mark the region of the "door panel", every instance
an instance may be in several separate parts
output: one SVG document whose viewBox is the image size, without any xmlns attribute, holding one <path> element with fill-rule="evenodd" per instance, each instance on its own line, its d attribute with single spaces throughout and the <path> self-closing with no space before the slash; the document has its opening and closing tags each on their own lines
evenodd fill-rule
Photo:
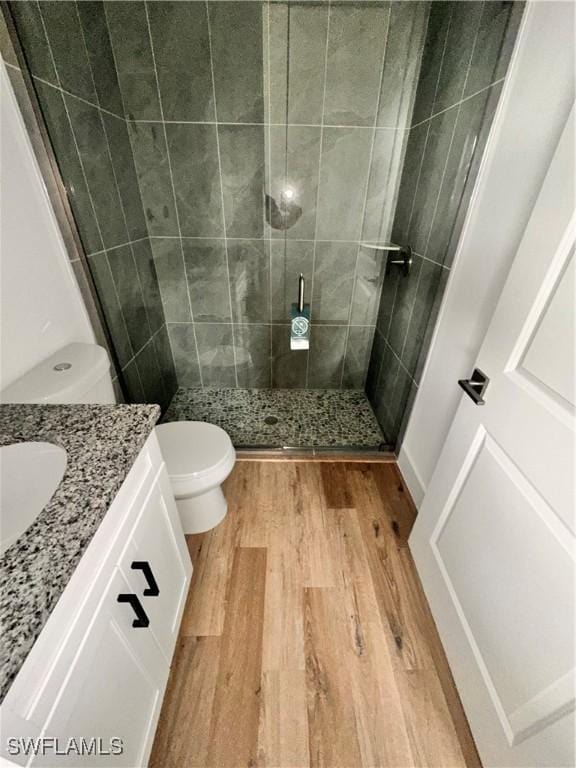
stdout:
<svg viewBox="0 0 576 768">
<path fill-rule="evenodd" d="M 482 408 L 463 396 L 409 542 L 485 767 L 574 766 L 575 649 L 574 598 L 576 540 L 574 536 L 574 341 L 573 258 L 576 228 L 573 176 L 574 160 L 574 113 L 569 119 L 523 237 L 476 364 L 490 379 Z"/>
<path fill-rule="evenodd" d="M 482 432 L 475 456 L 452 505 L 446 508 L 430 541 L 451 598 L 455 605 L 509 742 L 517 741 L 520 735 L 511 722 L 515 713 L 571 672 L 575 631 L 557 632 L 562 626 L 557 620 L 557 612 L 569 616 L 572 596 L 571 591 L 572 564 L 567 533 L 549 523 L 554 514 L 502 449 L 491 437 Z M 548 628 L 542 642 L 534 642 L 534 625 Z M 508 620 L 511 604 L 515 606 L 513 625 Z M 550 701 L 555 710 L 567 702 Z M 548 711 L 539 713 L 548 718 L 556 712 Z"/>
<path fill-rule="evenodd" d="M 527 347 L 521 363 L 521 370 L 531 375 L 536 382 L 540 382 L 559 398 L 566 401 L 566 406 L 574 406 L 574 352 L 576 345 L 574 325 L 569 323 L 567 328 L 562 318 L 570 317 L 575 305 L 574 287 L 575 283 L 574 251 L 571 251 L 568 266 L 564 271 L 548 305 L 540 319 L 534 335 Z M 564 332 L 558 337 L 558 328 L 563 328 Z"/>
</svg>

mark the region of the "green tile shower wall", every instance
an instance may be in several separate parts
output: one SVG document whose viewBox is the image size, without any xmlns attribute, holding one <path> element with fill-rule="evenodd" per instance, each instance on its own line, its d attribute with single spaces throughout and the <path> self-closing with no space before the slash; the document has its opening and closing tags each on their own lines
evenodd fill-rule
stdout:
<svg viewBox="0 0 576 768">
<path fill-rule="evenodd" d="M 389 236 L 428 9 L 426 3 L 318 4 L 295 3 L 211 2 L 207 3 L 152 3 L 148 5 L 153 52 L 158 72 L 161 124 L 133 111 L 130 115 L 134 150 L 180 384 L 196 386 L 362 387 L 365 381 L 383 275 L 381 259 L 358 247 L 359 240 Z M 290 351 L 288 321 L 300 271 L 306 276 L 314 328 L 311 353 Z M 295 191 L 303 214 L 285 231 L 269 226 L 264 193 L 278 201 L 286 186 Z M 193 23 L 197 82 L 191 95 L 182 68 L 190 52 L 178 52 L 192 34 L 184 31 Z"/>
<path fill-rule="evenodd" d="M 415 251 L 412 271 L 407 279 L 394 270 L 387 273 L 383 283 L 366 386 L 367 393 L 389 443 L 397 443 L 401 440 L 418 386 L 466 211 L 489 130 L 492 122 L 523 9 L 521 2 L 440 2 L 432 4 L 392 232 L 393 242 L 409 244 Z"/>
<path fill-rule="evenodd" d="M 103 301 L 132 399 L 168 399 L 176 385 L 217 386 L 361 387 L 365 382 L 381 422 L 391 442 L 399 435 L 416 388 L 487 130 L 491 122 L 521 11 L 521 3 L 442 2 L 428 3 L 400 2 L 343 3 L 175 2 L 29 2 L 11 6 L 82 237 Z M 309 354 L 289 351 L 289 312 L 299 272 L 306 276 L 313 317 L 312 349 Z M 412 244 L 416 252 L 413 272 L 407 280 L 384 275 L 381 258 L 357 245 L 364 239 L 389 239 Z M 302 214 L 287 231 L 268 225 L 265 192 L 278 201 L 286 186 L 295 191 Z"/>
<path fill-rule="evenodd" d="M 523 4 L 501 2 L 431 3 L 404 3 L 121 2 L 29 2 L 10 4 L 115 344 L 131 399 L 167 402 L 178 384 L 193 386 L 366 387 L 390 443 L 398 439 L 410 412 L 474 179 L 511 51 Z M 312 303 L 313 329 L 311 354 L 290 352 L 288 317 L 299 272 L 305 275 Z M 361 239 L 389 238 L 411 244 L 416 252 L 412 276 L 384 275 L 380 258 L 357 245 Z M 286 232 L 269 227 L 264 192 L 277 199 L 287 185 L 296 191 L 303 215 Z"/>
<path fill-rule="evenodd" d="M 11 5 L 84 244 L 94 270 L 129 388 L 135 400 L 160 392 L 148 378 L 159 368 L 166 398 L 175 384 L 201 386 L 362 387 L 366 378 L 383 277 L 383 260 L 358 245 L 361 240 L 389 238 L 429 11 L 427 2 L 316 3 L 115 1 L 109 2 L 26 1 Z M 310 354 L 289 350 L 289 317 L 300 272 L 305 273 L 314 329 Z M 287 231 L 268 224 L 265 193 L 277 200 L 289 186 L 303 212 Z"/>
</svg>

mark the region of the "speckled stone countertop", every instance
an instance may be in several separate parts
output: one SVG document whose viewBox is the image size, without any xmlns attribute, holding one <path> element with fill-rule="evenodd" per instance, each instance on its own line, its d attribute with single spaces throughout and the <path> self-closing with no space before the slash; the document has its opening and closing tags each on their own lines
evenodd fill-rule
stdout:
<svg viewBox="0 0 576 768">
<path fill-rule="evenodd" d="M 62 447 L 67 451 L 67 465 L 63 479 L 48 504 L 28 529 L 0 558 L 0 702 L 4 698 L 119 489 L 160 416 L 160 407 L 153 405 L 0 405 L 0 445 L 29 441 L 46 441 Z"/>
</svg>

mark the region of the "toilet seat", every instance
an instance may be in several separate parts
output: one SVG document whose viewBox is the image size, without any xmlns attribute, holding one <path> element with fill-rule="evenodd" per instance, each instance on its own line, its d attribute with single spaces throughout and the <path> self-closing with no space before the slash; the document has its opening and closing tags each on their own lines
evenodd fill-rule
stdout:
<svg viewBox="0 0 576 768">
<path fill-rule="evenodd" d="M 235 450 L 227 433 L 216 425 L 195 421 L 181 421 L 162 424 L 156 428 L 157 435 L 176 498 L 181 498 L 190 494 L 204 491 L 210 487 L 219 485 L 229 473 L 235 462 Z"/>
</svg>

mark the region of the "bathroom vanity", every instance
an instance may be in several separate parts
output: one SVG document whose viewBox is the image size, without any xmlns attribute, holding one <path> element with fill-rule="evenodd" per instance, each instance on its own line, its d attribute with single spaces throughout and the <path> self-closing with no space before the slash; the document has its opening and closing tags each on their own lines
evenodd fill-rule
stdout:
<svg viewBox="0 0 576 768">
<path fill-rule="evenodd" d="M 2 757 L 18 765 L 51 766 L 145 766 L 150 753 L 192 571 L 192 566 L 154 428 L 160 410 L 155 406 L 21 406 L 0 407 L 0 439 L 1 443 L 41 440 L 58 444 L 67 451 L 67 466 L 58 489 L 36 520 L 0 560 L 3 583 L 0 610 L 2 621 Z M 43 745 L 44 755 L 23 754 L 26 737 Z"/>
</svg>

